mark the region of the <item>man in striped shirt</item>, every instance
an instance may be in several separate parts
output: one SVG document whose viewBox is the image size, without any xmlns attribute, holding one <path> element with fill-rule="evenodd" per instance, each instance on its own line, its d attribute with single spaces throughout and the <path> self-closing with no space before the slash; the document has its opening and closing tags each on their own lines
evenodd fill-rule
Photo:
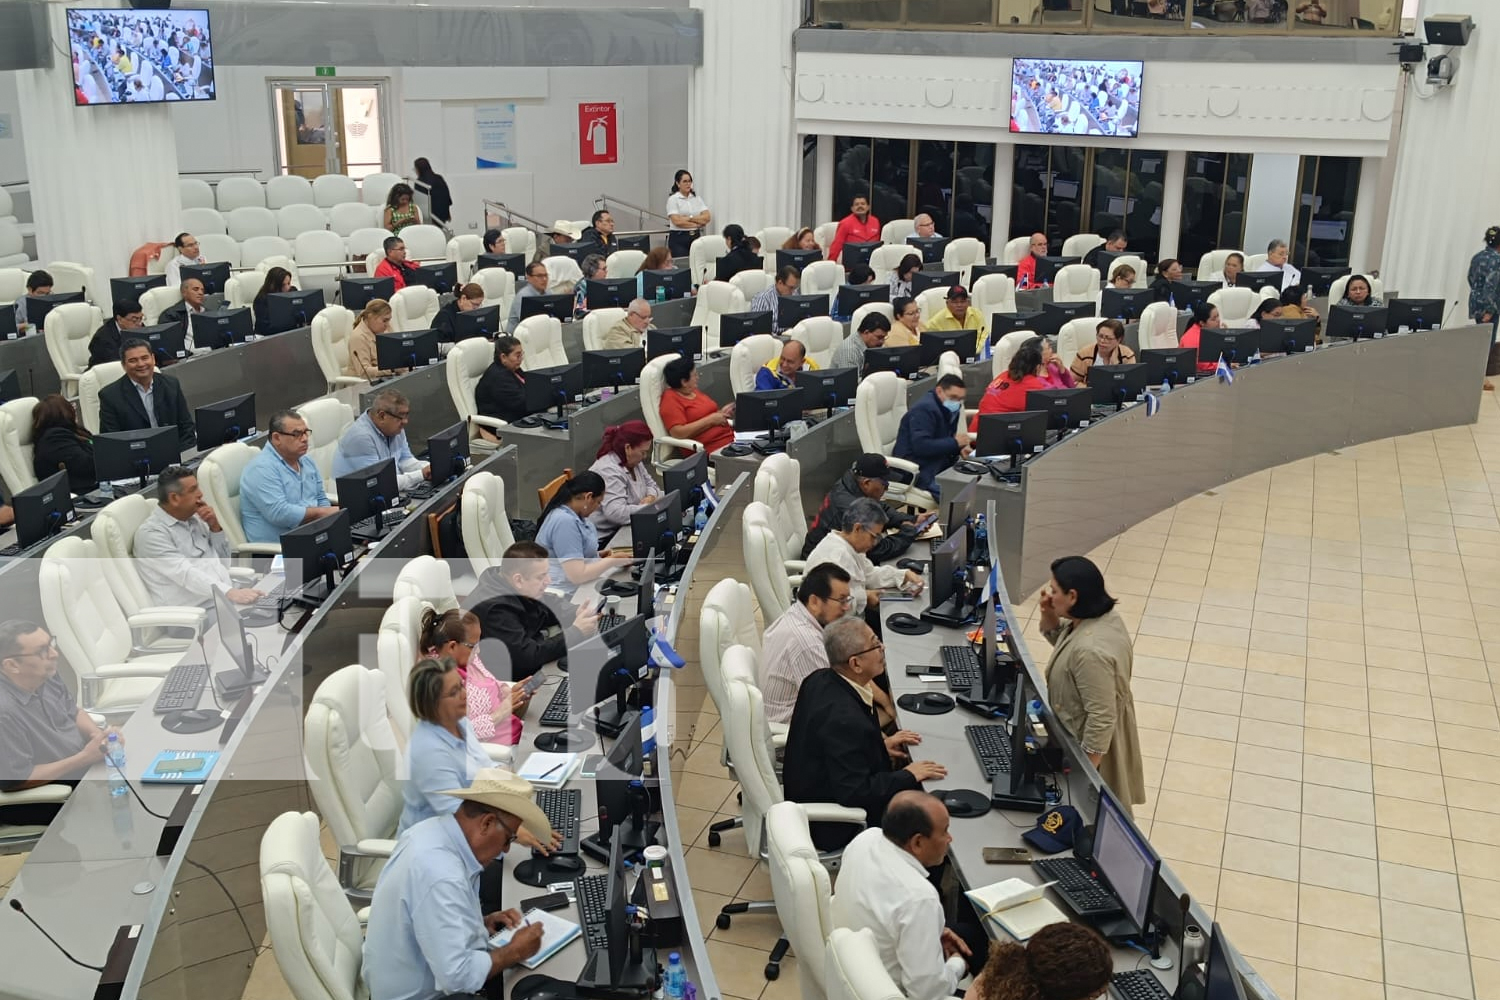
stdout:
<svg viewBox="0 0 1500 1000">
<path fill-rule="evenodd" d="M 800 273 L 794 266 L 788 265 L 780 268 L 776 274 L 773 284 L 754 296 L 748 306 L 749 312 L 769 311 L 772 316 L 772 332 L 778 335 L 781 331 L 778 297 L 796 295 L 800 282 Z"/>
<path fill-rule="evenodd" d="M 803 680 L 815 671 L 830 666 L 823 642 L 823 627 L 848 614 L 851 598 L 849 573 L 833 563 L 820 563 L 806 573 L 798 589 L 798 600 L 765 630 L 763 644 L 760 682 L 767 719 L 771 722 L 789 722 Z"/>
</svg>

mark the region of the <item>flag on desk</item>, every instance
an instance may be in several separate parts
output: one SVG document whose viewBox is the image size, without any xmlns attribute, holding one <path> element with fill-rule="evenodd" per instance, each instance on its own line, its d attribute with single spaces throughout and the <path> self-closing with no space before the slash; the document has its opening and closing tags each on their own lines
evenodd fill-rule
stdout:
<svg viewBox="0 0 1500 1000">
<path fill-rule="evenodd" d="M 675 650 L 669 641 L 660 632 L 652 632 L 650 658 L 652 664 L 659 668 L 682 669 L 685 665 L 685 661 Z"/>
<path fill-rule="evenodd" d="M 991 337 L 987 334 L 980 337 L 981 343 L 981 347 L 978 360 L 983 361 L 987 361 L 991 360 L 993 347 Z"/>
<path fill-rule="evenodd" d="M 1146 412 L 1148 417 L 1154 416 L 1159 413 L 1161 402 L 1161 394 L 1148 390 L 1145 395 L 1145 404 Z"/>
<path fill-rule="evenodd" d="M 1216 366 L 1215 373 L 1218 380 L 1226 384 L 1232 384 L 1234 377 L 1230 366 L 1221 353 Z"/>
</svg>

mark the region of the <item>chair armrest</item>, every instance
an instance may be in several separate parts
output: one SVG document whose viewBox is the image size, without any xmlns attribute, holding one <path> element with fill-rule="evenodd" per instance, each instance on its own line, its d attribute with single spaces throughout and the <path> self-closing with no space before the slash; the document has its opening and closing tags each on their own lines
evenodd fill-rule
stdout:
<svg viewBox="0 0 1500 1000">
<path fill-rule="evenodd" d="M 340 375 L 331 380 L 333 386 L 337 388 L 365 384 L 367 380 L 360 377 Z"/>
<path fill-rule="evenodd" d="M 480 414 L 474 414 L 469 417 L 470 426 L 477 426 L 495 429 L 504 428 L 509 426 L 508 422 L 499 418 L 495 418 Z"/>
<path fill-rule="evenodd" d="M 281 551 L 280 543 L 262 543 L 246 542 L 234 545 L 234 554 L 261 555 L 279 555 Z"/>
<path fill-rule="evenodd" d="M 771 722 L 769 726 L 772 747 L 777 750 L 784 749 L 788 739 L 789 725 L 785 723 L 779 723 Z"/>
<path fill-rule="evenodd" d="M 858 808 L 841 806 L 834 803 L 805 803 L 801 805 L 811 822 L 830 822 L 853 825 L 863 828 L 866 824 L 866 812 Z"/>
<path fill-rule="evenodd" d="M 788 573 L 804 574 L 806 570 L 806 561 L 798 559 L 784 560 L 784 566 Z"/>
<path fill-rule="evenodd" d="M 358 857 L 370 857 L 375 858 L 388 857 L 396 845 L 396 839 L 390 839 L 369 838 L 360 841 L 352 847 L 346 846 L 340 848 L 340 853 Z"/>
<path fill-rule="evenodd" d="M 908 473 L 914 477 L 921 471 L 915 462 L 893 456 L 886 456 L 888 467 L 896 469 Z"/>
<path fill-rule="evenodd" d="M 243 585 L 247 585 L 255 582 L 262 575 L 251 567 L 230 567 L 229 574 L 232 582 Z"/>
<path fill-rule="evenodd" d="M 356 918 L 362 928 L 367 926 L 371 907 L 366 906 L 356 911 Z"/>
<path fill-rule="evenodd" d="M 497 763 L 510 763 L 513 758 L 513 748 L 509 746 L 505 746 L 496 744 L 486 743 L 482 745 L 491 760 Z"/>
<path fill-rule="evenodd" d="M 157 606 L 148 608 L 127 617 L 127 622 L 132 629 L 155 627 L 177 627 L 201 629 L 206 621 L 207 610 L 201 608 L 182 606 Z"/>
<path fill-rule="evenodd" d="M 93 723 L 102 729 L 107 725 L 107 717 L 99 713 L 91 712 L 87 715 Z"/>
<path fill-rule="evenodd" d="M 691 439 L 682 439 L 673 437 L 669 435 L 664 435 L 655 439 L 655 443 L 660 446 L 669 446 L 688 449 L 694 451 L 703 451 L 704 447 L 699 441 Z"/>
<path fill-rule="evenodd" d="M 174 664 L 165 662 L 143 661 L 136 661 L 125 663 L 109 664 L 96 667 L 89 676 L 102 679 L 143 678 L 149 677 L 159 679 L 164 678 Z"/>
<path fill-rule="evenodd" d="M 50 804 L 61 803 L 68 798 L 72 790 L 72 786 L 61 784 L 45 784 L 30 788 L 14 791 L 0 792 L 0 805 L 7 806 Z"/>
</svg>

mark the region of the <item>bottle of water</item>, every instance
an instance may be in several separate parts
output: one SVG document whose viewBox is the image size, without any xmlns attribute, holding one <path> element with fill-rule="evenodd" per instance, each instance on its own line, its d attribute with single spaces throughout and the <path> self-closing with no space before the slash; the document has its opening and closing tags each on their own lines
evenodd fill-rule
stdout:
<svg viewBox="0 0 1500 1000">
<path fill-rule="evenodd" d="M 106 739 L 106 759 L 108 767 L 108 777 L 110 796 L 122 796 L 127 794 L 125 779 L 122 772 L 126 762 L 124 750 L 117 733 L 111 732 Z"/>
<path fill-rule="evenodd" d="M 686 989 L 686 974 L 679 952 L 671 952 L 665 978 L 665 993 L 668 1000 L 684 1000 Z"/>
<path fill-rule="evenodd" d="M 659 304 L 666 302 L 666 289 L 664 284 L 658 284 L 655 293 L 655 302 Z"/>
<path fill-rule="evenodd" d="M 700 534 L 705 527 L 708 520 L 708 501 L 705 499 L 700 501 L 696 509 L 694 520 L 694 531 Z"/>
</svg>

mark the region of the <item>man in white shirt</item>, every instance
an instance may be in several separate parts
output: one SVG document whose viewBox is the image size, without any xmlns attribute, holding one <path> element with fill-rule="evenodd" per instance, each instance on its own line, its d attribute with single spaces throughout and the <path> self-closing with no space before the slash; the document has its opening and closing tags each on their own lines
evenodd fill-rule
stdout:
<svg viewBox="0 0 1500 1000">
<path fill-rule="evenodd" d="M 1283 275 L 1281 288 L 1283 291 L 1294 286 L 1301 284 L 1301 271 L 1289 263 L 1289 246 L 1284 240 L 1274 239 L 1268 245 L 1266 262 L 1257 270 L 1262 272 L 1281 271 Z"/>
<path fill-rule="evenodd" d="M 907 790 L 892 796 L 879 827 L 864 830 L 844 848 L 832 913 L 835 926 L 872 931 L 885 969 L 909 1000 L 943 1000 L 951 995 L 967 970 L 971 950 L 962 937 L 946 926 L 942 901 L 928 871 L 944 864 L 951 841 L 948 812 L 939 799 L 923 791 Z"/>
<path fill-rule="evenodd" d="M 177 254 L 166 262 L 165 273 L 167 287 L 179 287 L 182 282 L 181 269 L 183 265 L 201 265 L 208 262 L 201 255 L 199 243 L 191 233 L 178 233 L 173 242 Z"/>
<path fill-rule="evenodd" d="M 936 231 L 935 223 L 930 214 L 920 213 L 913 218 L 914 233 L 916 237 L 924 239 L 941 238 L 941 234 Z"/>
<path fill-rule="evenodd" d="M 789 722 L 803 679 L 817 669 L 828 668 L 829 662 L 823 639 L 823 628 L 844 616 L 851 603 L 848 572 L 831 563 L 822 563 L 808 570 L 798 587 L 797 600 L 765 630 L 760 670 L 760 684 L 767 721 L 778 723 Z"/>
<path fill-rule="evenodd" d="M 866 555 L 883 534 L 890 517 L 881 503 L 863 496 L 849 505 L 843 529 L 831 531 L 809 553 L 806 563 L 813 566 L 826 562 L 833 563 L 846 571 L 850 579 L 851 602 L 845 613 L 857 617 L 864 615 L 866 607 L 878 607 L 879 590 L 900 588 L 914 594 L 921 592 L 924 583 L 920 574 L 892 566 L 874 566 Z"/>
<path fill-rule="evenodd" d="M 253 604 L 262 594 L 257 590 L 234 587 L 228 569 L 230 549 L 214 510 L 205 502 L 193 471 L 181 466 L 171 466 L 160 474 L 157 484 L 158 504 L 137 528 L 132 545 L 139 575 L 154 605 L 175 606 L 203 606 L 211 601 L 214 587 L 226 590 L 229 600 L 237 604 Z"/>
</svg>

